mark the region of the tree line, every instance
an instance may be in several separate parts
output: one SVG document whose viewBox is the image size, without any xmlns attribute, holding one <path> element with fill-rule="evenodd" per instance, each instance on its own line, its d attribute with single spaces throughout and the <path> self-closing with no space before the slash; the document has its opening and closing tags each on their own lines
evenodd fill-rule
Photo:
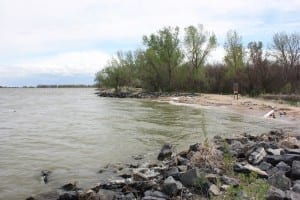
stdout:
<svg viewBox="0 0 300 200">
<path fill-rule="evenodd" d="M 282 93 L 286 94 L 295 93 L 300 94 L 300 34 L 296 32 L 290 34 L 283 32 L 274 34 L 272 42 L 269 46 L 268 50 L 264 50 L 264 44 L 260 41 L 252 41 L 245 47 L 242 41 L 242 36 L 238 34 L 234 29 L 227 32 L 224 45 L 225 55 L 222 63 L 207 63 L 207 59 L 218 46 L 217 39 L 214 33 L 205 31 L 202 25 L 196 26 L 189 26 L 184 29 L 184 37 L 179 37 L 180 31 L 178 27 L 165 27 L 158 31 L 142 38 L 143 44 L 143 48 L 132 51 L 125 52 L 121 51 L 117 52 L 116 56 L 112 57 L 104 68 L 96 74 L 95 81 L 99 87 L 114 88 L 117 93 L 123 87 L 142 88 L 147 91 L 160 91 L 164 92 L 179 91 L 220 93 L 231 93 L 233 84 L 238 82 L 241 93 L 252 95 L 257 95 L 261 93 Z"/>
</svg>

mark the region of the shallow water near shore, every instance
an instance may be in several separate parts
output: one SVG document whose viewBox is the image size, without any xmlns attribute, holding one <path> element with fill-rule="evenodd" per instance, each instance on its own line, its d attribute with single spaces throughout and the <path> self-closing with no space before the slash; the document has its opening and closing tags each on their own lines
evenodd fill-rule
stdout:
<svg viewBox="0 0 300 200">
<path fill-rule="evenodd" d="M 2 88 L 0 94 L 0 199 L 24 199 L 30 195 L 53 190 L 69 182 L 78 181 L 81 188 L 90 187 L 106 178 L 96 172 L 106 164 L 120 162 L 129 163 L 134 161 L 132 156 L 141 155 L 145 157 L 141 162 L 150 162 L 155 159 L 162 144 L 167 142 L 175 145 L 178 151 L 188 147 L 189 145 L 203 140 L 205 133 L 210 138 L 215 135 L 228 136 L 245 132 L 255 134 L 266 132 L 273 128 L 282 128 L 292 132 L 298 128 L 296 123 L 272 120 L 232 112 L 218 108 L 210 107 L 201 107 L 181 106 L 147 100 L 127 99 L 101 98 L 94 94 L 95 90 L 90 88 L 56 89 L 14 89 Z M 47 185 L 40 183 L 40 171 L 46 169 L 52 171 Z"/>
</svg>

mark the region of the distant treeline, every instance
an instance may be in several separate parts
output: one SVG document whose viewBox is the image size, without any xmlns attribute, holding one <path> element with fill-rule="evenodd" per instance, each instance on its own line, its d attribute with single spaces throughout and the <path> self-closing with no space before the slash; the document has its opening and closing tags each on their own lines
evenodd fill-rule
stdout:
<svg viewBox="0 0 300 200">
<path fill-rule="evenodd" d="M 125 52 L 119 51 L 115 57 L 111 58 L 103 70 L 99 71 L 96 75 L 95 81 L 97 82 L 98 87 L 114 88 L 117 93 L 123 87 L 140 87 L 147 91 L 185 91 L 219 93 L 231 93 L 233 89 L 233 83 L 239 83 L 239 88 L 241 93 L 253 95 L 257 95 L 261 93 L 281 93 L 286 94 L 295 93 L 300 94 L 300 33 L 287 33 L 283 32 L 274 34 L 273 39 L 267 50 L 265 50 L 262 41 L 252 41 L 245 47 L 242 42 L 242 37 L 235 30 L 229 30 L 226 36 L 226 40 L 224 44 L 225 55 L 222 63 L 208 64 L 207 59 L 211 52 L 215 50 L 217 46 L 217 39 L 214 33 L 205 31 L 202 25 L 198 26 L 190 26 L 185 28 L 183 38 L 179 38 L 179 27 L 165 27 L 157 32 L 147 36 L 143 36 L 143 48 L 132 51 Z"/>
<path fill-rule="evenodd" d="M 86 85 L 80 84 L 76 85 L 70 84 L 67 84 L 63 85 L 37 85 L 36 88 L 88 88 L 97 87 L 94 85 Z"/>
<path fill-rule="evenodd" d="M 92 88 L 97 86 L 93 85 L 85 85 L 81 84 L 77 85 L 68 84 L 66 85 L 37 85 L 36 87 L 32 86 L 22 86 L 21 88 Z M 12 87 L 0 86 L 0 88 L 19 88 L 21 87 Z"/>
</svg>

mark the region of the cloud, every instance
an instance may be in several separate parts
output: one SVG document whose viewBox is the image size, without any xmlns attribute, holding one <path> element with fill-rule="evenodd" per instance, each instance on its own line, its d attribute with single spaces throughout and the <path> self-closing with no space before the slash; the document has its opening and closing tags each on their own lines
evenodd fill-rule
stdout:
<svg viewBox="0 0 300 200">
<path fill-rule="evenodd" d="M 39 72 L 58 73 L 92 73 L 97 68 L 103 66 L 102 60 L 107 59 L 112 52 L 129 48 L 134 49 L 140 46 L 142 35 L 153 33 L 164 26 L 178 26 L 182 29 L 190 24 L 204 24 L 204 29 L 215 32 L 221 47 L 228 29 L 235 29 L 242 35 L 246 44 L 251 40 L 267 40 L 276 32 L 283 30 L 292 32 L 300 29 L 299 18 L 300 0 L 276 0 L 228 0 L 224 1 L 216 0 L 205 1 L 193 0 L 166 0 L 162 1 L 158 0 L 79 0 L 0 0 L 0 73 L 13 74 L 15 69 L 19 69 L 21 74 L 26 74 Z M 218 49 L 213 55 L 220 56 L 222 50 Z"/>
<path fill-rule="evenodd" d="M 110 56 L 108 54 L 98 51 L 88 51 L 86 52 L 72 52 L 64 53 L 48 57 L 30 60 L 15 64 L 10 66 L 0 65 L 0 77 L 4 78 L 13 77 L 22 77 L 33 74 L 71 75 L 79 74 L 90 75 L 94 75 L 98 71 L 105 66 L 106 63 Z"/>
</svg>

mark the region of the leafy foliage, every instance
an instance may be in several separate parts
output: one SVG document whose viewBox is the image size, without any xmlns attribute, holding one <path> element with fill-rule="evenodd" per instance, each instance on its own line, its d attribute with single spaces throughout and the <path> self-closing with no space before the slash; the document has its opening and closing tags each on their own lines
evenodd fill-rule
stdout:
<svg viewBox="0 0 300 200">
<path fill-rule="evenodd" d="M 249 42 L 246 49 L 243 47 L 242 38 L 235 30 L 228 30 L 224 46 L 225 52 L 224 63 L 206 64 L 207 59 L 211 53 L 217 46 L 217 41 L 216 36 L 212 33 L 205 31 L 202 25 L 197 26 L 189 26 L 184 29 L 184 34 L 181 41 L 179 27 L 165 27 L 155 33 L 143 37 L 143 48 L 134 51 L 122 52 L 117 52 L 116 56 L 110 59 L 104 68 L 96 74 L 95 81 L 99 87 L 105 87 L 114 88 L 117 93 L 124 86 L 133 88 L 140 87 L 147 91 L 181 91 L 200 92 L 223 93 L 232 93 L 233 82 L 239 83 L 239 92 L 243 94 L 256 95 L 263 93 L 283 93 L 288 94 L 295 93 L 300 94 L 300 37 L 299 33 L 288 34 L 283 32 L 274 34 L 273 41 L 268 52 L 264 48 L 264 44 L 259 41 L 253 41 Z"/>
</svg>

